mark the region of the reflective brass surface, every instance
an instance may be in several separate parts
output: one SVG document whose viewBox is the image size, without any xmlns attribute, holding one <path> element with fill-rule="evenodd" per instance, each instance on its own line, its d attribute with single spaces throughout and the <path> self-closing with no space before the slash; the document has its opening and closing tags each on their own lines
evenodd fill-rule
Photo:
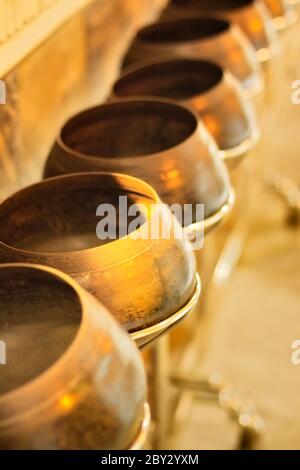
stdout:
<svg viewBox="0 0 300 470">
<path fill-rule="evenodd" d="M 141 426 L 140 431 L 137 437 L 131 445 L 129 449 L 130 450 L 143 450 L 147 449 L 147 445 L 149 441 L 150 437 L 151 427 L 151 416 L 150 407 L 148 403 L 145 403 L 144 408 L 144 418 Z"/>
<path fill-rule="evenodd" d="M 172 0 L 161 17 L 166 18 L 192 17 L 195 15 L 216 15 L 230 20 L 238 24 L 243 31 L 248 37 L 256 50 L 260 61 L 264 62 L 270 59 L 279 52 L 279 45 L 275 27 L 272 21 L 272 17 L 265 4 L 260 0 Z"/>
<path fill-rule="evenodd" d="M 45 171 L 46 177 L 64 173 L 97 170 L 129 173 L 150 183 L 158 193 L 163 202 L 169 204 L 204 204 L 204 215 L 206 219 L 217 213 L 228 200 L 230 191 L 228 174 L 225 166 L 219 156 L 219 151 L 210 135 L 191 110 L 175 103 L 160 100 L 142 99 L 137 98 L 104 105 L 84 111 L 71 119 L 62 129 L 50 154 Z"/>
<path fill-rule="evenodd" d="M 146 389 L 143 364 L 133 343 L 100 303 L 70 278 L 54 269 L 34 265 L 13 264 L 0 266 L 0 337 L 6 344 L 8 364 L 1 366 L 0 385 L 0 449 L 51 449 L 55 450 L 104 449 L 127 449 L 134 443 L 141 442 L 141 432 L 146 432 L 145 424 L 147 405 L 145 405 Z"/>
<path fill-rule="evenodd" d="M 231 166 L 240 161 L 257 142 L 259 133 L 255 122 L 254 111 L 251 104 L 245 100 L 241 86 L 232 76 L 229 72 L 224 72 L 218 65 L 205 61 L 186 59 L 176 59 L 168 61 L 146 64 L 124 74 L 116 83 L 113 88 L 113 98 L 144 95 L 175 99 L 182 103 L 193 107 L 223 152 L 224 161 L 229 162 Z"/>
<path fill-rule="evenodd" d="M 163 239 L 162 227 L 158 226 L 157 239 L 151 239 L 150 235 L 159 210 L 163 217 L 170 217 L 171 228 L 176 227 L 176 234 L 180 233 L 181 228 L 167 208 L 162 206 L 158 197 L 154 190 L 144 182 L 125 175 L 90 173 L 84 174 L 68 175 L 50 179 L 24 189 L 7 199 L 0 207 L 0 262 L 27 262 L 47 265 L 60 269 L 73 277 L 84 287 L 98 298 L 121 323 L 131 332 L 140 331 L 167 319 L 188 303 L 195 292 L 195 260 L 192 252 L 186 250 L 187 242 L 183 237 L 176 239 L 172 229 L 169 239 Z M 127 196 L 129 208 L 133 203 L 141 206 L 143 221 L 141 226 L 126 236 L 112 240 L 99 240 L 96 235 L 96 227 L 100 219 L 95 215 L 99 204 L 111 204 L 118 216 L 114 223 L 117 235 L 119 228 L 119 196 Z"/>
<path fill-rule="evenodd" d="M 193 17 L 171 21 L 164 21 L 150 25 L 140 30 L 134 40 L 125 60 L 127 66 L 147 60 L 153 60 L 159 58 L 169 59 L 175 57 L 180 57 L 198 59 L 204 59 L 215 62 L 225 69 L 230 71 L 241 83 L 248 97 L 252 98 L 261 92 L 263 88 L 262 72 L 257 62 L 256 51 L 237 25 L 220 18 L 196 18 L 194 14 Z"/>
</svg>

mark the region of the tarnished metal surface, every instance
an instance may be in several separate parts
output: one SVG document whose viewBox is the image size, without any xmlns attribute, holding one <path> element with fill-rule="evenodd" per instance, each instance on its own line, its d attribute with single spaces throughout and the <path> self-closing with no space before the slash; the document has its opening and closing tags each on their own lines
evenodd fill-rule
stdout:
<svg viewBox="0 0 300 470">
<path fill-rule="evenodd" d="M 127 449 L 140 432 L 144 415 L 144 407 L 146 396 L 145 380 L 142 362 L 134 345 L 101 304 L 68 277 L 52 269 L 30 265 L 0 265 L 0 333 L 2 340 L 6 342 L 8 355 L 7 364 L 1 367 L 0 388 L 0 449 Z"/>
</svg>

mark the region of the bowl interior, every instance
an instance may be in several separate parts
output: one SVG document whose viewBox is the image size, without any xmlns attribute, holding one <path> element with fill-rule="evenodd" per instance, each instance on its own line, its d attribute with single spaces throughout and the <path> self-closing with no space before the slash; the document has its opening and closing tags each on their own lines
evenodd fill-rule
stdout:
<svg viewBox="0 0 300 470">
<path fill-rule="evenodd" d="M 88 110 L 72 119 L 62 130 L 61 139 L 64 145 L 70 150 L 86 156 L 108 158 L 123 158 L 143 156 L 158 153 L 173 147 L 184 141 L 193 133 L 197 126 L 197 121 L 193 114 L 182 107 L 169 103 L 150 101 L 127 101 L 102 106 Z"/>
<path fill-rule="evenodd" d="M 222 69 L 216 65 L 209 62 L 188 60 L 178 60 L 168 62 L 158 63 L 146 66 L 129 73 L 119 80 L 114 87 L 114 91 L 117 96 L 146 95 L 151 95 L 181 100 L 185 100 L 204 93 L 211 89 L 219 83 L 223 76 Z"/>
<path fill-rule="evenodd" d="M 77 333 L 81 322 L 81 306 L 80 301 L 75 291 L 69 285 L 50 273 L 30 268 L 18 267 L 0 268 L 0 339 L 5 343 L 6 357 L 6 365 L 1 365 L 0 384 L 0 396 L 13 390 L 32 380 L 52 366 L 69 347 Z"/>
<path fill-rule="evenodd" d="M 140 224 L 137 228 L 146 222 L 151 206 L 154 202 L 150 195 L 141 191 L 139 187 L 126 188 L 121 180 L 113 176 L 101 174 L 80 174 L 50 179 L 21 191 L 4 202 L 0 207 L 0 241 L 14 248 L 40 253 L 59 253 L 83 250 L 101 245 L 117 239 L 124 234 L 131 233 L 132 220 L 137 216 L 127 217 L 119 217 L 120 213 L 126 211 L 126 207 L 134 205 L 142 211 L 139 215 Z M 100 238 L 96 230 L 99 223 L 102 223 L 109 236 Z M 128 205 L 120 205 L 120 197 L 127 198 L 122 203 Z M 103 209 L 97 212 L 99 206 Z"/>
<path fill-rule="evenodd" d="M 172 21 L 160 22 L 141 29 L 138 34 L 138 38 L 140 41 L 154 43 L 175 43 L 196 41 L 222 33 L 228 30 L 230 26 L 228 22 L 222 19 L 204 18 L 189 18 L 187 19 L 183 19 Z"/>
</svg>

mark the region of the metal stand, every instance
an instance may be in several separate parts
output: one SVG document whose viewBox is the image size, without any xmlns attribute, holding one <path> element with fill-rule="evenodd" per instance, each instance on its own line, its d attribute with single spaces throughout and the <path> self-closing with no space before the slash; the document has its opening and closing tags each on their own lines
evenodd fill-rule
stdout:
<svg viewBox="0 0 300 470">
<path fill-rule="evenodd" d="M 191 397 L 205 400 L 214 401 L 229 414 L 230 418 L 236 423 L 240 430 L 238 446 L 237 449 L 255 449 L 264 431 L 265 427 L 263 419 L 259 414 L 254 404 L 244 399 L 237 389 L 228 383 L 218 374 L 211 374 L 208 378 L 198 377 L 193 374 L 184 374 L 180 372 L 174 372 L 171 378 L 171 382 L 181 393 L 187 391 L 193 392 Z M 219 289 L 224 289 L 236 267 L 242 253 L 247 233 L 247 226 L 241 222 L 239 222 L 229 237 L 217 264 L 214 272 L 213 283 L 214 289 L 213 296 L 217 298 L 223 297 Z"/>
<path fill-rule="evenodd" d="M 251 449 L 255 448 L 264 430 L 264 424 L 263 420 L 252 403 L 242 398 L 241 394 L 232 386 L 228 384 L 217 374 L 213 374 L 206 379 L 191 373 L 182 373 L 182 364 L 177 365 L 179 372 L 172 370 L 171 359 L 171 353 L 169 341 L 169 335 L 165 335 L 153 343 L 152 354 L 152 372 L 150 385 L 152 392 L 152 413 L 154 425 L 153 448 L 158 449 L 166 449 L 167 439 L 174 429 L 176 412 L 183 396 L 189 395 L 191 400 L 198 399 L 214 401 L 229 414 L 230 418 L 236 423 L 240 430 L 238 449 Z M 248 231 L 246 222 L 243 218 L 236 222 L 235 226 L 228 237 L 214 271 L 209 290 L 209 298 L 218 299 L 223 298 L 224 291 L 227 287 L 232 274 L 235 270 L 243 250 Z M 192 353 L 197 355 L 194 341 L 198 339 L 194 335 L 184 353 L 188 355 Z M 210 310 L 215 311 L 219 308 L 214 299 L 214 305 L 210 304 Z M 177 393 L 174 401 L 174 393 L 175 389 Z"/>
</svg>

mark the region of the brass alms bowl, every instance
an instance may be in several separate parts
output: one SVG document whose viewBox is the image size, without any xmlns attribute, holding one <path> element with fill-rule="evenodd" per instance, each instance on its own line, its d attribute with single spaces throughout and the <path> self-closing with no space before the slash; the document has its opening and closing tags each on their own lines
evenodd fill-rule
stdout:
<svg viewBox="0 0 300 470">
<path fill-rule="evenodd" d="M 179 319 L 175 314 L 189 304 L 197 293 L 195 277 L 195 260 L 192 252 L 186 250 L 188 244 L 183 236 L 175 240 L 175 232 L 170 231 L 170 237 L 165 240 L 160 227 L 155 239 L 151 239 L 152 229 L 156 222 L 157 210 L 163 210 L 164 217 L 170 215 L 169 210 L 162 206 L 156 192 L 148 185 L 142 181 L 125 175 L 89 173 L 52 178 L 26 188 L 13 195 L 0 205 L 0 262 L 25 262 L 45 265 L 56 268 L 70 275 L 105 305 L 118 321 L 130 332 L 140 332 L 155 325 L 157 334 L 162 333 L 165 328 L 165 322 L 160 329 L 160 324 L 168 319 L 171 324 Z M 120 197 L 125 197 L 129 208 L 135 205 L 142 208 L 140 226 L 133 228 L 129 217 L 120 218 Z M 98 210 L 99 206 L 105 213 L 108 203 L 113 212 L 110 233 L 99 238 L 98 227 L 103 218 Z M 175 218 L 170 216 L 172 226 L 181 234 L 182 230 Z M 139 342 L 140 346 L 147 342 L 149 338 L 148 331 Z"/>
<path fill-rule="evenodd" d="M 257 143 L 259 134 L 252 105 L 244 97 L 242 88 L 229 72 L 225 72 L 218 65 L 205 61 L 186 59 L 176 59 L 167 61 L 146 64 L 126 73 L 114 84 L 112 98 L 121 98 L 140 95 L 166 98 L 170 98 L 193 107 L 215 140 L 222 151 L 225 163 L 230 167 L 235 166 Z"/>
<path fill-rule="evenodd" d="M 200 59 L 212 61 L 220 65 L 223 69 L 231 72 L 239 81 L 248 97 L 252 98 L 260 94 L 264 86 L 261 69 L 257 61 L 256 52 L 247 38 L 238 27 L 231 22 L 218 18 L 195 18 L 190 18 L 159 22 L 143 28 L 139 31 L 134 40 L 125 60 L 126 66 L 142 63 L 148 60 L 153 61 L 158 59 L 167 60 L 180 57 L 185 58 Z"/>
<path fill-rule="evenodd" d="M 163 202 L 169 205 L 175 204 L 203 204 L 205 220 L 213 217 L 228 201 L 230 194 L 229 177 L 225 166 L 221 159 L 215 142 L 192 110 L 175 102 L 142 98 L 136 98 L 107 104 L 86 110 L 69 120 L 62 129 L 51 151 L 45 170 L 46 177 L 67 173 L 87 171 L 104 171 L 130 174 L 146 181 L 156 190 Z"/>
<path fill-rule="evenodd" d="M 269 11 L 265 4 L 260 0 L 172 0 L 162 14 L 162 18 L 174 18 L 193 17 L 196 15 L 210 15 L 222 17 L 232 21 L 239 25 L 242 30 L 250 40 L 256 51 L 259 61 L 264 62 L 270 60 L 279 53 L 280 46 L 276 30 Z"/>
<path fill-rule="evenodd" d="M 65 274 L 50 268 L 34 265 L 13 264 L 0 266 L 0 339 L 6 343 L 7 364 L 1 366 L 0 385 L 0 449 L 51 450 L 71 450 L 128 449 L 140 440 L 145 431 L 146 387 L 143 365 L 137 350 L 128 336 L 100 303 Z"/>
</svg>

